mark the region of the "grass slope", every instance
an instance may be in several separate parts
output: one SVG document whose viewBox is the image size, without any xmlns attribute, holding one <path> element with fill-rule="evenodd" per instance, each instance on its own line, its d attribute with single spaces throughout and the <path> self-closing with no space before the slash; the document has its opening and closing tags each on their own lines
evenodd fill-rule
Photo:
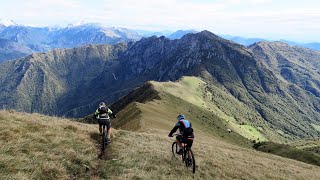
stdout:
<svg viewBox="0 0 320 180">
<path fill-rule="evenodd" d="M 87 178 L 91 177 L 89 169 L 95 168 L 98 165 L 96 147 L 96 143 L 90 138 L 97 133 L 97 127 L 90 125 L 74 122 L 64 119 L 34 114 L 19 113 L 12 111 L 0 111 L 0 179 L 72 179 Z"/>
<path fill-rule="evenodd" d="M 0 179 L 126 179 L 316 179 L 320 176 L 319 167 L 288 159 L 256 151 L 228 143 L 225 139 L 213 136 L 197 128 L 197 138 L 193 147 L 197 164 L 196 175 L 186 172 L 181 161 L 173 158 L 170 150 L 173 139 L 167 137 L 168 131 L 153 128 L 139 132 L 121 130 L 115 131 L 115 136 L 109 148 L 106 159 L 98 159 L 97 141 L 99 137 L 97 133 L 97 125 L 90 125 L 64 119 L 34 114 L 19 113 L 12 111 L 0 111 Z M 142 104 L 135 104 L 136 108 Z"/>
<path fill-rule="evenodd" d="M 206 103 L 210 105 L 202 95 L 203 91 L 202 90 L 201 85 L 206 83 L 195 77 L 185 77 L 178 82 L 167 82 L 165 83 L 151 82 L 152 86 L 156 91 L 158 95 L 158 98 L 144 103 L 133 102 L 118 113 L 121 121 L 128 116 L 128 112 L 138 112 L 133 120 L 132 115 L 124 126 L 118 126 L 118 128 L 129 130 L 137 130 L 144 131 L 149 131 L 150 129 L 159 130 L 166 130 L 168 133 L 176 121 L 174 117 L 179 113 L 184 113 L 193 124 L 195 130 L 196 138 L 201 137 L 205 137 L 209 139 L 217 139 L 236 145 L 243 147 L 248 147 L 250 144 L 246 138 L 260 142 L 266 140 L 262 134 L 257 130 L 263 131 L 262 127 L 255 128 L 251 125 L 243 124 L 240 125 L 233 121 L 225 120 L 215 115 L 206 107 Z M 266 150 L 261 146 L 258 150 L 266 152 L 270 152 L 277 155 L 298 160 L 304 162 L 319 165 L 318 158 L 312 154 L 305 151 L 296 149 L 288 146 L 269 142 L 267 147 L 270 151 Z M 139 92 L 137 97 L 132 93 L 132 95 L 123 99 L 137 100 L 142 99 Z M 229 128 L 241 133 L 228 133 L 227 129 Z M 239 129 L 235 129 L 235 125 L 240 128 Z M 118 125 L 117 120 L 114 123 Z"/>
<path fill-rule="evenodd" d="M 193 150 L 195 155 L 197 166 L 196 173 L 187 172 L 185 167 L 182 163 L 180 159 L 176 159 L 172 157 L 171 148 L 172 139 L 167 137 L 167 131 L 153 129 L 145 132 L 118 131 L 117 137 L 115 138 L 111 148 L 110 159 L 103 168 L 110 173 L 104 178 L 117 179 L 309 179 L 316 179 L 320 176 L 319 167 L 269 154 L 264 153 L 250 149 L 229 144 L 219 139 L 198 136 L 193 146 Z"/>
<path fill-rule="evenodd" d="M 295 148 L 295 147 L 287 145 L 275 143 L 273 142 L 261 142 L 263 143 L 258 143 L 254 145 L 254 148 L 260 151 L 265 152 L 271 153 L 277 155 L 297 160 L 311 164 L 317 165 L 320 166 L 320 157 L 318 156 L 314 153 L 307 150 Z"/>
<path fill-rule="evenodd" d="M 176 82 L 168 82 L 162 83 L 156 82 L 152 82 L 156 90 L 162 92 L 167 93 L 179 98 L 205 110 L 205 111 L 209 111 L 225 121 L 228 125 L 232 129 L 243 136 L 249 139 L 263 141 L 267 140 L 264 134 L 273 134 L 267 126 L 259 124 L 254 124 L 246 122 L 245 119 L 249 118 L 242 118 L 243 114 L 245 114 L 248 116 L 254 116 L 254 113 L 250 109 L 240 102 L 236 100 L 231 96 L 217 88 L 216 87 L 213 91 L 209 91 L 209 85 L 207 83 L 196 77 L 184 77 Z M 222 103 L 217 103 L 212 99 L 221 99 L 223 96 L 224 106 L 218 106 Z M 210 88 L 214 88 L 213 86 Z"/>
<path fill-rule="evenodd" d="M 126 107 L 124 109 L 117 113 L 118 118 L 113 121 L 113 126 L 124 130 L 139 131 L 144 131 L 152 129 L 165 130 L 169 133 L 171 129 L 172 129 L 176 122 L 176 116 L 180 113 L 184 113 L 187 119 L 189 119 L 192 123 L 196 136 L 205 136 L 209 138 L 215 137 L 241 146 L 250 147 L 251 143 L 246 139 L 237 133 L 229 133 L 227 129 L 231 127 L 223 120 L 216 116 L 210 112 L 204 109 L 174 96 L 170 94 L 164 93 L 160 93 L 161 100 L 155 100 L 144 103 L 132 102 Z"/>
<path fill-rule="evenodd" d="M 320 140 L 318 139 L 319 140 L 313 139 L 309 140 L 303 140 L 299 141 L 289 144 L 289 145 L 297 148 L 298 149 L 299 149 L 310 152 L 319 157 L 320 157 Z"/>
</svg>

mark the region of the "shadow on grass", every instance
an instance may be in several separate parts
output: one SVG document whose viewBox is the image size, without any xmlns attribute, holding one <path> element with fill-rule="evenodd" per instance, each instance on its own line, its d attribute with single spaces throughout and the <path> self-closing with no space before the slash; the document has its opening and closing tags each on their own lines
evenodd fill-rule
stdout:
<svg viewBox="0 0 320 180">
<path fill-rule="evenodd" d="M 94 142 L 96 144 L 98 155 L 97 155 L 99 159 L 106 160 L 107 160 L 107 148 L 104 150 L 102 150 L 101 145 L 101 137 L 99 133 L 91 133 L 90 136 L 91 138 Z"/>
<path fill-rule="evenodd" d="M 97 133 L 90 133 L 90 137 L 96 145 L 98 157 L 99 159 L 103 159 L 102 158 L 104 155 L 103 151 L 102 153 L 101 144 L 101 138 L 100 134 L 96 132 Z"/>
<path fill-rule="evenodd" d="M 269 153 L 288 158 L 293 159 L 307 163 L 315 165 L 320 166 L 320 157 L 311 152 L 305 151 L 288 145 L 275 143 L 276 142 L 258 142 L 260 143 L 255 143 L 253 146 L 253 148 L 259 151 L 265 152 Z"/>
<path fill-rule="evenodd" d="M 97 132 L 95 133 L 90 133 L 90 138 L 96 143 L 100 143 L 101 137 L 99 133 Z"/>
</svg>

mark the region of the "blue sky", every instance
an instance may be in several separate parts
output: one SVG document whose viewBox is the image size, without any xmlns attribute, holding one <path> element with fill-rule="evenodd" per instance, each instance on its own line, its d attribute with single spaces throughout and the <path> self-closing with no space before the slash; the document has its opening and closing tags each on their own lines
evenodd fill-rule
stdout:
<svg viewBox="0 0 320 180">
<path fill-rule="evenodd" d="M 237 35 L 247 37 L 255 37 L 266 38 L 276 40 L 281 39 L 285 39 L 303 42 L 311 42 L 315 41 L 320 42 L 320 1 L 314 0 L 292 1 L 288 0 L 162 0 L 158 1 L 146 0 L 141 1 L 137 0 L 30 0 L 12 0 L 8 1 L 2 1 L 0 7 L 0 19 L 11 19 L 19 24 L 40 25 L 66 25 L 70 23 L 76 23 L 81 21 L 101 23 L 110 26 L 124 27 L 133 29 L 156 30 L 174 30 L 183 29 L 208 30 L 214 33 L 221 34 Z"/>
</svg>

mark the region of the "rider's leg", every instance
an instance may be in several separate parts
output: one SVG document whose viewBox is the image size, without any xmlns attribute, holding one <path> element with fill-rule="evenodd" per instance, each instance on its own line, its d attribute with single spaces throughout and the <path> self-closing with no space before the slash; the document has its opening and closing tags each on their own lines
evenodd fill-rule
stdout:
<svg viewBox="0 0 320 180">
<path fill-rule="evenodd" d="M 107 138 L 109 141 L 110 143 L 111 139 L 111 124 L 109 120 L 106 124 L 107 128 Z"/>
<path fill-rule="evenodd" d="M 110 127 L 107 131 L 107 135 L 110 140 L 111 134 L 111 129 Z"/>
<path fill-rule="evenodd" d="M 182 143 L 178 140 L 176 140 L 176 144 L 177 143 L 179 147 L 179 151 L 176 153 L 180 155 L 183 153 L 183 148 Z"/>
<path fill-rule="evenodd" d="M 99 124 L 99 131 L 101 135 L 102 133 L 102 125 Z"/>
<path fill-rule="evenodd" d="M 191 149 L 193 143 L 193 139 L 188 139 L 187 142 L 187 148 Z M 191 157 L 192 156 L 191 151 L 187 151 L 189 152 L 189 157 Z"/>
<path fill-rule="evenodd" d="M 182 142 L 181 144 L 179 140 L 176 140 L 176 142 L 181 150 L 182 148 L 183 150 Z"/>
<path fill-rule="evenodd" d="M 183 136 L 179 135 L 176 137 L 176 141 L 180 149 L 184 149 L 183 148 L 181 141 L 182 141 L 182 137 Z"/>
<path fill-rule="evenodd" d="M 176 153 L 180 155 L 183 153 L 183 146 L 181 142 L 182 142 L 183 137 L 180 135 L 179 134 L 176 138 L 176 143 L 177 143 L 179 147 L 179 151 Z"/>
<path fill-rule="evenodd" d="M 101 119 L 98 118 L 99 130 L 101 136 L 102 134 L 102 124 Z"/>
</svg>

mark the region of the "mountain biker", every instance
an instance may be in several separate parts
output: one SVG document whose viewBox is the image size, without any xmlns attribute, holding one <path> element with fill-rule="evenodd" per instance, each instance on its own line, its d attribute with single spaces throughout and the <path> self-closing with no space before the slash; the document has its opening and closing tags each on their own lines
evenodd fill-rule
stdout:
<svg viewBox="0 0 320 180">
<path fill-rule="evenodd" d="M 111 140 L 110 138 L 111 132 L 111 124 L 109 115 L 112 115 L 113 118 L 116 118 L 116 115 L 108 108 L 104 102 L 101 102 L 99 105 L 98 109 L 96 110 L 94 114 L 94 118 L 98 119 L 99 127 L 99 131 L 101 136 L 102 134 L 102 125 L 106 125 L 107 129 L 107 140 L 110 144 Z"/>
<path fill-rule="evenodd" d="M 194 137 L 192 126 L 190 122 L 191 121 L 186 120 L 184 115 L 183 114 L 179 114 L 177 118 L 178 120 L 178 121 L 175 126 L 171 131 L 168 136 L 171 137 L 173 137 L 173 133 L 175 133 L 179 128 L 180 134 L 176 136 L 176 141 L 178 145 L 180 148 L 178 154 L 180 154 L 181 155 L 183 151 L 182 150 L 183 148 L 182 143 L 186 143 L 187 144 L 187 148 L 191 148 L 193 143 Z"/>
</svg>

